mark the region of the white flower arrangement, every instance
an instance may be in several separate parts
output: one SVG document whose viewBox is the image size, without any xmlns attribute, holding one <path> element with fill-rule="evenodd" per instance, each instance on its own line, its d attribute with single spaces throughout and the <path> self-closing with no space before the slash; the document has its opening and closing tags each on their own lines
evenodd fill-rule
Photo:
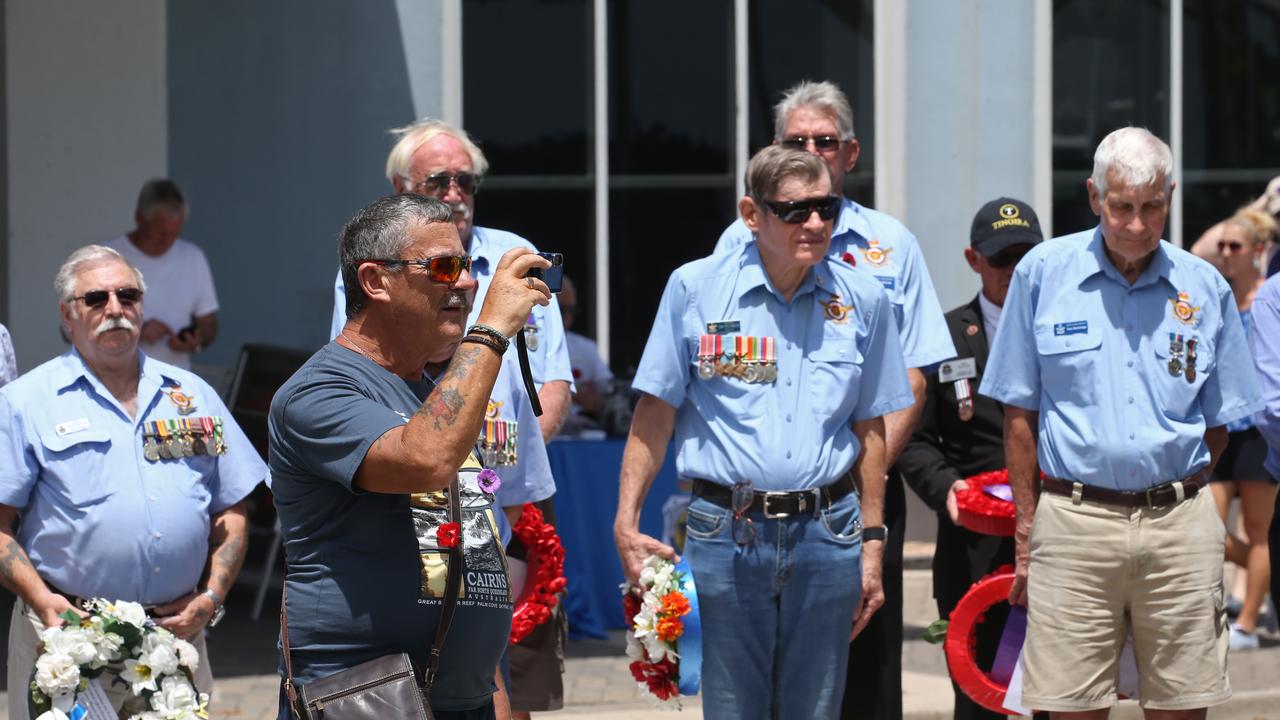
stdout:
<svg viewBox="0 0 1280 720">
<path fill-rule="evenodd" d="M 682 586 L 683 577 L 670 560 L 654 555 L 645 560 L 638 582 L 638 588 L 633 588 L 624 583 L 621 587 L 624 598 L 624 614 L 631 623 L 631 631 L 626 636 L 626 654 L 632 661 L 628 668 L 643 694 L 661 709 L 677 710 L 682 708 L 680 700 L 677 644 L 684 631 L 682 617 L 690 612 L 690 605 Z"/>
<path fill-rule="evenodd" d="M 208 718 L 208 695 L 197 691 L 192 682 L 199 661 L 197 648 L 148 620 L 144 607 L 136 603 L 96 599 L 87 603 L 88 616 L 83 617 L 72 611 L 61 614 L 66 625 L 48 628 L 41 633 L 41 653 L 37 658 L 29 688 L 29 705 L 35 720 L 68 720 L 76 704 L 76 695 L 87 690 L 90 682 L 110 669 L 118 673 L 117 683 L 129 684 L 132 695 L 146 699 L 146 711 L 131 716 L 129 720 L 203 720 Z"/>
</svg>

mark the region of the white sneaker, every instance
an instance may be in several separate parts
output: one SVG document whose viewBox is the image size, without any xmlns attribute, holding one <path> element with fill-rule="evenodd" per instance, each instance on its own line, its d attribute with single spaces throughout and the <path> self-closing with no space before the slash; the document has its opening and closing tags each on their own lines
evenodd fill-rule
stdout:
<svg viewBox="0 0 1280 720">
<path fill-rule="evenodd" d="M 1247 632 L 1242 629 L 1240 625 L 1233 623 L 1230 626 L 1229 639 L 1229 649 L 1233 651 L 1244 650 L 1253 650 L 1259 648 L 1259 640 L 1256 633 Z"/>
</svg>

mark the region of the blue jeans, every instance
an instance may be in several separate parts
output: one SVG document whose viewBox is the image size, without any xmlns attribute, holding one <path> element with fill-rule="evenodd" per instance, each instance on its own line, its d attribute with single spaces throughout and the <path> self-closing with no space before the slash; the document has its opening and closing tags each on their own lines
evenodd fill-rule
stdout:
<svg viewBox="0 0 1280 720">
<path fill-rule="evenodd" d="M 689 507 L 685 554 L 696 581 L 703 632 L 702 694 L 705 719 L 837 718 L 840 710 L 845 679 L 852 619 L 861 593 L 860 510 L 856 493 L 851 493 L 815 515 L 766 520 L 761 513 L 748 513 L 756 529 L 755 542 L 741 547 L 734 540 L 732 511 L 697 497 Z"/>
</svg>

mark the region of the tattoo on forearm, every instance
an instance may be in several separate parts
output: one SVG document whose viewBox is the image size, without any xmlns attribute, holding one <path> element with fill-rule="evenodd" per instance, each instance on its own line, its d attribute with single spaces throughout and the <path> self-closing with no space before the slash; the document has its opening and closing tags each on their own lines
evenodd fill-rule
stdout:
<svg viewBox="0 0 1280 720">
<path fill-rule="evenodd" d="M 460 411 L 464 404 L 464 399 L 459 392 L 451 388 L 438 387 L 428 398 L 426 402 L 419 410 L 419 414 L 424 414 L 432 419 L 436 430 L 443 430 L 445 426 L 452 426 L 457 419 Z"/>
<path fill-rule="evenodd" d="M 441 380 L 442 384 L 447 382 L 450 377 L 460 379 L 466 376 L 471 368 L 476 364 L 479 353 L 476 350 L 469 348 L 457 350 L 451 361 L 444 376 Z"/>
<path fill-rule="evenodd" d="M 21 545 L 14 539 L 10 537 L 5 540 L 3 546 L 0 550 L 0 574 L 11 587 L 14 583 L 14 572 L 17 566 L 24 566 L 28 568 L 34 569 Z"/>
</svg>

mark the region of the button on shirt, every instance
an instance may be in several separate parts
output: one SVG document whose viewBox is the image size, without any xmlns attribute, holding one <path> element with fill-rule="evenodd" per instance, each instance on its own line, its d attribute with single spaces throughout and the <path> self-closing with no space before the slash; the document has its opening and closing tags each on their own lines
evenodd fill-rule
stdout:
<svg viewBox="0 0 1280 720">
<path fill-rule="evenodd" d="M 916 238 L 904 225 L 891 216 L 863 206 L 847 198 L 842 198 L 842 206 L 833 229 L 829 256 L 842 261 L 852 260 L 856 267 L 869 273 L 882 285 L 892 304 L 906 367 L 925 368 L 956 356 L 939 302 Z M 724 231 L 715 248 L 715 253 L 734 249 L 752 241 L 753 235 L 740 218 Z"/>
<path fill-rule="evenodd" d="M 74 349 L 34 369 L 0 391 L 0 503 L 23 510 L 18 539 L 40 575 L 61 590 L 77 596 L 128 600 L 151 604 L 166 603 L 194 590 L 207 563 L 210 517 L 244 499 L 267 474 L 267 468 L 214 391 L 194 374 L 141 355 L 136 420 L 129 417 Z M 145 422 L 204 416 L 222 417 L 227 454 L 148 462 L 143 456 Z M 195 411 L 184 417 L 163 389 L 177 386 L 194 401 Z"/>
<path fill-rule="evenodd" d="M 539 388 L 547 382 L 559 380 L 569 382 L 572 388 L 573 377 L 558 303 L 553 298 L 549 306 L 534 305 L 524 332 L 529 345 L 529 360 L 532 377 Z M 471 245 L 468 252 L 474 258 L 471 272 L 479 284 L 468 321 L 472 325 L 477 320 L 492 277 L 493 271 L 503 254 L 517 246 L 536 250 L 535 246 L 527 240 L 513 233 L 478 226 L 473 228 Z M 335 301 L 330 334 L 330 339 L 338 337 L 346 321 L 345 306 L 345 288 L 340 270 L 335 285 Z M 514 358 L 517 352 L 514 341 L 508 351 Z"/>
<path fill-rule="evenodd" d="M 1249 339 L 1264 407 L 1254 418 L 1255 425 L 1267 441 L 1269 451 L 1264 466 L 1273 478 L 1280 479 L 1280 275 L 1272 277 L 1259 289 L 1251 306 L 1253 327 Z"/>
<path fill-rule="evenodd" d="M 769 282 L 754 242 L 682 266 L 673 273 L 665 290 L 633 386 L 677 408 L 674 437 L 678 475 L 701 478 L 724 484 L 746 481 L 763 490 L 805 489 L 827 485 L 849 470 L 861 450 L 850 423 L 879 416 L 910 406 L 914 400 L 905 373 L 894 319 L 887 298 L 873 278 L 829 258 L 815 266 L 788 303 Z M 698 378 L 699 337 L 707 331 L 707 323 L 737 322 L 739 335 L 776 338 L 778 376 L 773 383 L 749 383 L 734 377 Z M 829 319 L 826 306 L 833 299 L 844 309 L 839 319 Z M 732 333 L 723 340 L 732 349 Z"/>
<path fill-rule="evenodd" d="M 1211 265 L 1162 241 L 1145 271 L 1131 286 L 1107 258 L 1100 228 L 1059 238 L 1035 247 L 1019 264 L 1013 276 L 980 392 L 1001 402 L 1039 412 L 1038 459 L 1044 472 L 1054 477 L 1130 492 L 1179 479 L 1207 466 L 1211 457 L 1203 436 L 1206 428 L 1220 426 L 1256 411 L 1260 406 L 1254 374 L 1231 289 Z M 1195 340 L 1195 377 L 1170 372 L 1171 359 L 1186 367 L 1189 343 Z"/>
</svg>

